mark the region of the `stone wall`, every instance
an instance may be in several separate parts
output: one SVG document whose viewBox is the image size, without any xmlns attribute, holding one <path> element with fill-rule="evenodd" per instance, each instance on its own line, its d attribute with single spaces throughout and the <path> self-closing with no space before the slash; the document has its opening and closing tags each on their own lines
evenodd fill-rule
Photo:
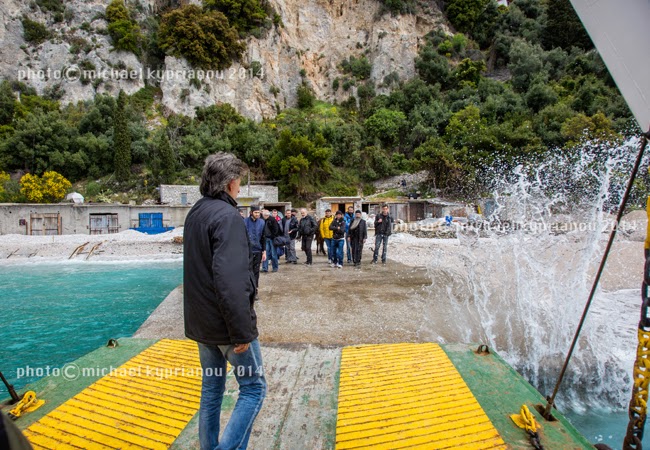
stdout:
<svg viewBox="0 0 650 450">
<path fill-rule="evenodd" d="M 90 214 L 117 214 L 117 231 L 120 232 L 138 226 L 139 213 L 163 213 L 163 226 L 179 227 L 183 226 L 185 218 L 191 207 L 154 205 L 150 206 L 144 206 L 101 204 L 0 204 L 0 235 L 7 234 L 30 234 L 30 219 L 32 215 L 45 214 L 60 214 L 62 230 L 62 234 L 90 234 Z"/>
<path fill-rule="evenodd" d="M 175 205 L 183 205 L 183 194 L 185 194 L 185 205 L 191 205 L 196 203 L 201 197 L 198 185 L 160 185 L 160 200 L 162 204 Z M 250 187 L 246 185 L 240 187 L 240 197 L 258 198 L 259 202 L 274 203 L 278 203 L 278 189 L 276 186 L 258 185 L 252 185 Z"/>
</svg>

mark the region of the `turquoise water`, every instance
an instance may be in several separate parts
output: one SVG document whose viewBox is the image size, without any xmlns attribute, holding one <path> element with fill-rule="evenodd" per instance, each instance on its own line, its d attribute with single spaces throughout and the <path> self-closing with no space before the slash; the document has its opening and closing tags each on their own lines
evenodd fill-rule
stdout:
<svg viewBox="0 0 650 450">
<path fill-rule="evenodd" d="M 0 369 L 17 390 L 41 377 L 35 376 L 18 377 L 19 369 L 60 367 L 105 344 L 109 339 L 131 336 L 169 293 L 182 282 L 182 260 L 166 262 L 153 261 L 145 262 L 104 262 L 100 263 L 64 262 L 53 264 L 39 263 L 5 266 L 0 266 L 0 307 L 2 322 L 0 329 Z M 0 382 L 0 399 L 7 396 L 6 388 Z"/>
<path fill-rule="evenodd" d="M 607 445 L 614 449 L 622 447 L 624 437 L 625 437 L 629 420 L 627 412 L 621 411 L 616 412 L 600 410 L 594 410 L 584 414 L 580 414 L 573 412 L 566 412 L 562 414 L 593 444 L 602 443 Z M 645 449 L 650 445 L 649 433 L 647 425 L 642 443 Z"/>
</svg>

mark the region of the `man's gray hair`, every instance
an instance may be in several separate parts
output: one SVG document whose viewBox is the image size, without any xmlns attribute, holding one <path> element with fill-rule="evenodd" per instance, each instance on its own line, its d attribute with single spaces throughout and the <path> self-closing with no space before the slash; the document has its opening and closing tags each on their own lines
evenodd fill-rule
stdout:
<svg viewBox="0 0 650 450">
<path fill-rule="evenodd" d="M 207 157 L 204 166 L 200 186 L 200 191 L 203 196 L 214 197 L 221 192 L 226 190 L 227 186 L 231 181 L 242 177 L 247 168 L 246 164 L 231 153 L 219 152 Z"/>
</svg>

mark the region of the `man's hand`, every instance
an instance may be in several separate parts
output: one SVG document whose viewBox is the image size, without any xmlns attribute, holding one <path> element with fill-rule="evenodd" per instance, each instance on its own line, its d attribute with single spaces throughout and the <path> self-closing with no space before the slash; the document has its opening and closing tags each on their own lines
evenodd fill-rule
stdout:
<svg viewBox="0 0 650 450">
<path fill-rule="evenodd" d="M 250 344 L 248 343 L 244 344 L 236 344 L 234 348 L 234 351 L 236 354 L 240 354 L 246 352 L 248 349 Z"/>
<path fill-rule="evenodd" d="M 266 261 L 266 251 L 263 251 L 262 254 L 262 262 Z"/>
</svg>

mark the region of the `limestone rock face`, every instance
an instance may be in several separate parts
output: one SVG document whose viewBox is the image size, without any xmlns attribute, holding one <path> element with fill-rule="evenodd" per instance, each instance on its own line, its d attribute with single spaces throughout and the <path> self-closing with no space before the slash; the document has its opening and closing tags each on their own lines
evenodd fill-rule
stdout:
<svg viewBox="0 0 650 450">
<path fill-rule="evenodd" d="M 35 88 L 40 95 L 58 85 L 62 103 L 76 102 L 93 98 L 96 93 L 109 93 L 115 96 L 121 88 L 127 93 L 133 93 L 145 86 L 143 77 L 126 77 L 124 71 L 129 70 L 138 75 L 145 68 L 136 56 L 130 53 L 113 51 L 109 36 L 105 35 L 107 24 L 102 15 L 111 0 L 77 0 L 64 2 L 66 9 L 64 21 L 55 22 L 53 14 L 41 11 L 34 3 L 15 0 L 4 0 L 0 10 L 0 78 L 21 81 Z M 50 39 L 39 45 L 28 44 L 23 37 L 23 26 L 20 19 L 24 16 L 44 24 L 53 35 Z M 144 18 L 150 9 L 149 4 L 142 4 L 140 16 Z"/>
<path fill-rule="evenodd" d="M 222 71 L 202 72 L 193 70 L 185 60 L 167 56 L 162 71 L 152 73 L 134 54 L 112 51 L 103 14 L 110 0 L 66 0 L 65 20 L 55 24 L 52 13 L 44 13 L 37 7 L 30 8 L 30 3 L 17 0 L 4 0 L 0 10 L 0 77 L 4 79 L 21 79 L 42 93 L 59 82 L 63 92 L 62 103 L 90 99 L 97 93 L 116 93 L 121 89 L 130 94 L 143 87 L 147 78 L 160 85 L 163 94 L 162 102 L 171 111 L 192 115 L 196 107 L 222 102 L 230 103 L 243 115 L 256 120 L 274 116 L 281 108 L 296 106 L 297 89 L 304 81 L 311 87 L 317 98 L 329 101 L 343 101 L 356 92 L 355 86 L 346 92 L 340 87 L 335 91 L 332 85 L 335 78 L 343 79 L 346 75 L 340 72 L 340 63 L 349 56 L 366 57 L 372 65 L 371 77 L 378 93 L 388 92 L 390 88 L 382 86 L 385 75 L 396 73 L 401 81 L 415 76 L 414 59 L 426 33 L 434 29 L 445 26 L 443 15 L 434 7 L 417 15 L 393 16 L 389 13 L 381 14 L 381 4 L 376 0 L 269 0 L 281 18 L 282 25 L 268 30 L 261 38 L 249 37 L 246 42 L 247 48 L 241 61 Z M 38 46 L 30 45 L 24 41 L 21 19 L 25 15 L 47 25 L 54 37 Z M 141 1 L 135 5 L 141 20 L 157 11 L 156 0 Z M 84 70 L 96 70 L 84 79 L 78 75 Z"/>
</svg>

